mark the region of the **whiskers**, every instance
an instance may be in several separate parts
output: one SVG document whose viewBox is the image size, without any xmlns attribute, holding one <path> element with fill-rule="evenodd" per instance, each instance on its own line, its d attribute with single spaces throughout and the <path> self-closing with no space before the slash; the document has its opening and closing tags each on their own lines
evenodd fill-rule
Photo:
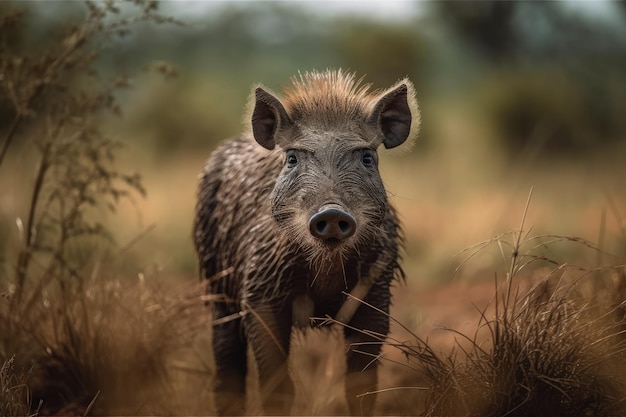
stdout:
<svg viewBox="0 0 626 417">
<path fill-rule="evenodd" d="M 344 279 L 344 286 L 347 291 L 348 289 L 348 287 L 346 273 L 344 263 L 344 257 L 342 256 L 340 256 L 340 262 L 342 271 L 342 275 Z"/>
<path fill-rule="evenodd" d="M 317 272 L 316 273 L 310 285 L 310 287 L 313 287 L 317 279 L 320 274 L 321 271 L 319 269 L 315 271 Z"/>
<path fill-rule="evenodd" d="M 312 236 L 307 226 L 309 219 L 306 213 L 294 208 L 283 206 L 273 212 L 273 216 L 290 241 L 296 244 L 314 275 L 309 285 L 312 287 L 326 276 L 332 275 L 336 277 L 340 274 L 343 279 L 344 288 L 348 290 L 350 281 L 346 268 L 349 258 L 361 259 L 363 248 L 373 244 L 381 230 L 381 211 L 374 206 L 370 207 L 361 207 L 361 211 L 357 215 L 357 221 L 358 227 L 356 233 L 352 236 L 335 246 L 326 245 L 320 240 Z"/>
<path fill-rule="evenodd" d="M 358 254 L 353 245 L 354 241 L 351 238 L 350 242 L 344 242 L 341 246 L 330 249 L 323 244 L 313 240 L 313 244 L 304 248 L 307 254 L 307 259 L 312 270 L 315 271 L 315 275 L 310 285 L 312 288 L 319 276 L 330 275 L 334 275 L 340 272 L 344 282 L 344 288 L 348 290 L 348 279 L 346 269 L 346 262 L 351 255 L 353 256 Z"/>
</svg>

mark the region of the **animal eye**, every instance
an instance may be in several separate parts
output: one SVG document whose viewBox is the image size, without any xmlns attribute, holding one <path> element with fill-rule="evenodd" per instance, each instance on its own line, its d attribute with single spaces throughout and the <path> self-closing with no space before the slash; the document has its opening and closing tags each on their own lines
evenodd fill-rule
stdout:
<svg viewBox="0 0 626 417">
<path fill-rule="evenodd" d="M 375 159 L 372 151 L 370 150 L 364 150 L 362 154 L 362 162 L 366 167 L 370 167 L 374 166 L 375 162 Z"/>
<path fill-rule="evenodd" d="M 291 167 L 295 166 L 298 162 L 298 159 L 294 150 L 288 150 L 286 154 L 286 161 L 287 165 Z"/>
</svg>

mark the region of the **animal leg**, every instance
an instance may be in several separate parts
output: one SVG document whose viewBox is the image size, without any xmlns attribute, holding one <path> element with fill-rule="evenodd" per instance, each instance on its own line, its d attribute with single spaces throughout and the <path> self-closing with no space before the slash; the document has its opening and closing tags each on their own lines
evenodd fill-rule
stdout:
<svg viewBox="0 0 626 417">
<path fill-rule="evenodd" d="M 346 397 L 348 402 L 349 410 L 351 415 L 373 415 L 376 397 L 375 392 L 377 388 L 377 361 L 375 358 L 380 354 L 380 346 L 366 344 L 362 346 L 361 342 L 371 342 L 371 340 L 364 340 L 361 338 L 352 337 L 347 340 L 349 346 L 349 350 L 347 356 Z"/>
<path fill-rule="evenodd" d="M 245 411 L 245 380 L 247 372 L 247 348 L 241 328 L 241 317 L 216 324 L 213 328 L 213 346 L 217 372 L 217 377 L 215 387 L 215 403 L 218 415 L 243 415 Z M 217 307 L 214 310 L 214 319 L 218 320 L 227 316 L 226 311 Z"/>
<path fill-rule="evenodd" d="M 291 328 L 291 314 L 275 314 L 270 307 L 264 305 L 255 307 L 248 306 L 246 315 L 244 319 L 247 336 L 251 344 L 258 368 L 260 393 L 264 412 L 270 415 L 286 415 L 290 413 L 294 398 L 294 387 L 288 373 L 287 360 L 289 349 L 289 340 Z"/>
<path fill-rule="evenodd" d="M 351 415 L 373 415 L 376 397 L 374 393 L 377 389 L 377 370 L 378 360 L 384 340 L 389 330 L 389 318 L 387 314 L 389 309 L 389 291 L 388 284 L 385 280 L 376 282 L 365 299 L 366 302 L 380 310 L 380 312 L 366 305 L 360 305 L 346 330 L 346 342 L 348 346 L 347 360 L 346 395 Z"/>
</svg>

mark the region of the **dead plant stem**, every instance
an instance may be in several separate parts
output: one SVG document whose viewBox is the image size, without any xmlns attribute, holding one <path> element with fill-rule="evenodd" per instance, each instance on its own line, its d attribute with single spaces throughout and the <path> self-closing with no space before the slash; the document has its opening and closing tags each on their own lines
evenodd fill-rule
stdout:
<svg viewBox="0 0 626 417">
<path fill-rule="evenodd" d="M 28 218 L 24 232 L 24 238 L 23 245 L 18 258 L 17 274 L 15 284 L 15 302 L 19 304 L 23 292 L 26 276 L 32 253 L 33 241 L 33 236 L 35 217 L 40 196 L 46 174 L 50 165 L 48 160 L 51 143 L 49 142 L 43 150 L 36 176 L 30 202 Z"/>
<path fill-rule="evenodd" d="M 507 288 L 506 297 L 503 303 L 503 307 L 504 311 L 509 311 L 508 307 L 511 295 L 512 283 L 516 270 L 520 256 L 519 252 L 521 247 L 523 231 L 533 191 L 534 186 L 531 186 L 524 210 L 520 223 L 520 225 L 515 242 L 511 256 L 511 262 L 507 279 Z"/>
<path fill-rule="evenodd" d="M 10 145 L 23 119 L 22 115 L 18 113 L 14 118 L 12 123 L 5 135 L 0 153 L 0 165 L 1 167 L 5 156 L 7 153 Z"/>
<path fill-rule="evenodd" d="M 84 28 L 75 39 L 47 68 L 40 78 L 40 82 L 31 94 L 24 101 L 24 105 L 16 104 L 16 114 L 4 138 L 0 152 L 0 168 L 17 131 L 24 119 L 24 111 L 30 108 L 38 96 L 44 92 L 45 88 L 50 83 L 43 80 L 54 79 L 60 66 L 75 52 L 84 44 L 89 34 Z"/>
</svg>

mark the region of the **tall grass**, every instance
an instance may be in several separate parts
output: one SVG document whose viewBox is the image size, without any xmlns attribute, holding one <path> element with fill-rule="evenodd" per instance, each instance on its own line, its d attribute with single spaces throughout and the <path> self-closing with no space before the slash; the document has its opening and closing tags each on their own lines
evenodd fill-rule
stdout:
<svg viewBox="0 0 626 417">
<path fill-rule="evenodd" d="M 31 414 L 31 403 L 30 392 L 27 384 L 28 378 L 28 373 L 17 373 L 14 368 L 15 358 L 12 357 L 3 362 L 0 368 L 0 415 L 8 417 L 29 417 L 35 414 Z"/>
<path fill-rule="evenodd" d="M 34 351 L 31 355 L 35 360 L 29 383 L 33 398 L 41 401 L 45 411 L 66 414 L 83 414 L 90 409 L 93 414 L 174 414 L 186 409 L 174 401 L 177 379 L 173 377 L 174 360 L 187 348 L 194 343 L 194 336 L 211 330 L 197 288 L 190 292 L 176 294 L 170 289 L 158 288 L 145 282 L 125 283 L 108 278 L 88 285 L 85 291 L 65 298 L 62 311 L 52 306 L 53 302 L 36 307 L 19 324 L 19 333 L 14 333 L 17 339 Z M 209 369 L 207 378 L 211 378 Z"/>
<path fill-rule="evenodd" d="M 386 342 L 406 355 L 410 367 L 414 370 L 416 385 L 420 384 L 425 393 L 422 413 L 426 416 L 450 416 L 454 415 L 485 416 L 610 416 L 626 414 L 626 371 L 625 358 L 626 338 L 623 311 L 626 298 L 624 265 L 587 269 L 554 261 L 538 251 L 561 242 L 573 242 L 599 250 L 580 238 L 552 236 L 531 236 L 524 228 L 527 206 L 519 230 L 493 238 L 470 249 L 466 261 L 491 245 L 495 245 L 504 257 L 508 251 L 508 267 L 504 284 L 495 278 L 496 295 L 493 316 L 482 309 L 476 333 L 468 335 L 448 328 L 459 339 L 455 350 L 447 356 L 435 352 L 429 344 L 411 331 L 412 342 L 391 341 Z M 517 284 L 524 279 L 523 272 L 534 264 L 555 265 L 529 292 L 521 293 Z M 612 292 L 597 291 L 598 285 L 584 285 L 586 279 L 608 280 L 613 274 Z"/>
<path fill-rule="evenodd" d="M 619 415 L 623 412 L 623 354 L 623 341 L 614 324 L 595 314 L 583 301 L 571 294 L 569 288 L 558 287 L 552 290 L 544 283 L 504 310 L 500 310 L 496 318 L 483 323 L 491 334 L 491 348 L 471 338 L 471 349 L 464 352 L 464 360 L 452 360 L 445 368 L 444 377 L 433 381 L 427 403 L 427 415 L 540 416 Z"/>
</svg>

